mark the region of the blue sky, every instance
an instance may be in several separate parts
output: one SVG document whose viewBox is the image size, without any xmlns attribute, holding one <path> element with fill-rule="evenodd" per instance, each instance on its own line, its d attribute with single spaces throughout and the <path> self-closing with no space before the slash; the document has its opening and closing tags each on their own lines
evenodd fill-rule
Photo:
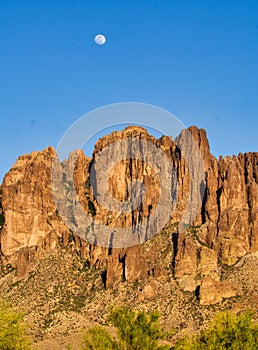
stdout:
<svg viewBox="0 0 258 350">
<path fill-rule="evenodd" d="M 258 1 L 197 1 L 149 0 L 113 1 L 61 0 L 57 1 L 1 0 L 0 5 L 0 100 L 1 134 L 0 138 L 1 156 L 0 181 L 19 155 L 44 148 L 49 145 L 56 146 L 66 129 L 81 116 L 93 109 L 107 104 L 126 101 L 135 101 L 153 104 L 174 113 L 186 126 L 195 125 L 207 129 L 212 152 L 217 156 L 258 150 L 257 132 L 258 126 Z M 98 32 L 106 35 L 107 43 L 103 46 L 97 46 L 93 39 Z M 96 119 L 96 129 L 101 128 Z"/>
</svg>

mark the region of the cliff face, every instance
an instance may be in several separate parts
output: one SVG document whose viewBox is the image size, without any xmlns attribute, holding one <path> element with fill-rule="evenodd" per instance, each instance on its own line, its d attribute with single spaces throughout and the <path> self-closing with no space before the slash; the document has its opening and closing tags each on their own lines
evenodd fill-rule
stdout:
<svg viewBox="0 0 258 350">
<path fill-rule="evenodd" d="M 111 244 L 106 247 L 97 246 L 73 234 L 62 218 L 53 197 L 53 185 L 51 177 L 52 162 L 57 159 L 55 151 L 50 147 L 41 152 L 36 152 L 20 157 L 5 178 L 3 183 L 1 204 L 3 209 L 4 223 L 1 233 L 1 257 L 2 265 L 10 264 L 17 269 L 17 274 L 20 279 L 33 267 L 33 263 L 48 253 L 55 253 L 60 241 L 65 247 L 72 238 L 75 251 L 91 266 L 104 269 L 103 279 L 107 288 L 123 280 L 131 282 L 153 278 L 166 279 L 169 271 L 173 270 L 173 274 L 182 289 L 195 292 L 202 304 L 216 303 L 224 298 L 235 295 L 235 287 L 221 280 L 221 272 L 224 266 L 232 266 L 247 254 L 258 254 L 258 153 L 250 153 L 217 159 L 211 155 L 205 131 L 194 127 L 188 128 L 199 148 L 202 157 L 205 173 L 202 191 L 203 195 L 202 203 L 193 222 L 185 231 L 179 230 L 178 225 L 191 197 L 194 193 L 190 185 L 191 177 L 195 176 L 195 169 L 189 169 L 188 162 L 176 144 L 171 138 L 164 136 L 157 140 L 140 127 L 129 127 L 124 130 L 105 136 L 96 143 L 92 159 L 87 158 L 82 151 L 76 152 L 62 165 L 58 165 L 62 176 L 62 171 L 70 169 L 80 204 L 93 220 L 112 229 L 127 228 L 132 231 L 135 226 L 143 227 L 158 207 L 163 194 L 157 173 L 153 167 L 156 157 L 153 148 L 162 150 L 171 162 L 178 182 L 176 208 L 171 212 L 172 216 L 163 229 L 158 234 L 163 211 L 146 230 L 145 243 L 123 248 L 117 248 Z M 107 164 L 111 163 L 114 155 L 118 153 L 119 142 L 129 139 L 147 142 L 148 159 L 131 160 L 126 157 L 115 164 L 107 178 L 103 175 L 101 182 L 90 183 L 90 175 L 93 180 L 103 165 L 97 157 L 106 149 L 105 159 Z M 144 200 L 129 211 L 120 212 L 116 210 L 115 204 L 126 202 L 133 193 L 130 186 L 133 182 L 137 185 L 133 191 L 139 191 L 138 183 L 144 184 Z M 105 209 L 97 200 L 104 182 L 108 183 L 109 192 L 116 201 Z M 64 193 L 60 190 L 60 196 L 67 195 L 69 188 L 69 179 L 66 174 L 63 183 L 66 189 Z M 69 211 L 69 205 L 64 201 L 61 208 L 68 216 L 74 214 Z M 124 154 L 129 155 L 132 144 L 126 143 Z M 80 218 L 72 220 L 77 228 L 83 224 Z M 108 240 L 114 239 L 111 234 Z"/>
<path fill-rule="evenodd" d="M 16 267 L 18 276 L 22 276 L 26 274 L 28 268 L 32 262 L 43 256 L 45 251 L 51 251 L 55 250 L 57 243 L 57 237 L 59 237 L 69 229 L 58 219 L 55 206 L 52 197 L 50 176 L 50 172 L 52 160 L 55 155 L 55 151 L 49 146 L 44 152 L 34 152 L 29 155 L 21 156 L 5 177 L 2 189 L 2 204 L 5 222 L 1 234 L 1 256 L 3 265 L 9 263 Z"/>
</svg>

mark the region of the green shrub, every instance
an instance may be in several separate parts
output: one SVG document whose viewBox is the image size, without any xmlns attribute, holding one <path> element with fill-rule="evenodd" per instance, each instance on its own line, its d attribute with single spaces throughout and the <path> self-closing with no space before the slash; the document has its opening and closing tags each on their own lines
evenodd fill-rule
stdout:
<svg viewBox="0 0 258 350">
<path fill-rule="evenodd" d="M 143 311 L 137 312 L 131 309 L 123 307 L 119 308 L 114 308 L 111 312 L 109 318 L 111 322 L 117 329 L 117 341 L 103 328 L 99 326 L 93 328 L 84 333 L 82 350 L 102 350 L 104 349 L 111 350 L 169 350 L 168 346 L 164 346 L 158 345 L 158 340 L 163 338 L 163 333 L 158 322 L 159 315 L 155 312 L 153 312 L 148 315 Z"/>
<path fill-rule="evenodd" d="M 5 302 L 0 302 L 0 350 L 27 350 L 31 349 L 29 340 L 26 335 L 26 327 L 23 322 L 23 314 L 15 310 L 9 305 Z"/>
<path fill-rule="evenodd" d="M 96 327 L 90 329 L 85 333 L 83 337 L 83 341 L 82 350 L 103 350 L 103 349 L 107 350 L 111 350 L 118 349 L 116 341 L 115 341 L 109 333 L 109 332 L 104 329 L 104 328 L 100 326 L 96 326 Z"/>
<path fill-rule="evenodd" d="M 234 315 L 231 311 L 218 313 L 213 323 L 197 337 L 187 338 L 182 339 L 172 348 L 176 350 L 223 350 L 227 349 L 240 350 L 253 350 L 258 349 L 258 325 L 253 323 L 252 318 L 252 313 L 248 312 L 243 315 L 239 316 Z"/>
<path fill-rule="evenodd" d="M 163 333 L 160 327 L 158 322 L 159 316 L 157 312 L 152 312 L 148 315 L 143 311 L 136 312 L 136 311 L 124 307 L 113 309 L 110 315 L 110 319 L 113 324 L 117 329 L 117 333 L 120 340 L 121 345 L 126 349 L 131 350 L 135 349 L 150 350 L 167 349 L 167 347 L 161 346 L 158 345 L 158 340 L 163 338 Z"/>
</svg>

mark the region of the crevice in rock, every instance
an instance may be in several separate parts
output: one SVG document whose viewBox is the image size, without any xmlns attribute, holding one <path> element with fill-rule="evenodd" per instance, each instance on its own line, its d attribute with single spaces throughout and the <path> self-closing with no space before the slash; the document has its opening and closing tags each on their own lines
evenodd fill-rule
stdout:
<svg viewBox="0 0 258 350">
<path fill-rule="evenodd" d="M 219 230 L 219 226 L 221 211 L 220 198 L 223 188 L 223 186 L 221 186 L 217 189 L 216 194 L 216 201 L 218 209 L 218 219 L 216 224 L 217 228 L 217 230 L 216 234 L 218 237 Z"/>
<path fill-rule="evenodd" d="M 208 190 L 207 185 L 207 172 L 205 175 L 205 184 L 203 180 L 200 185 L 200 192 L 202 200 L 201 215 L 202 223 L 203 225 L 206 221 L 205 204 L 206 206 Z"/>
<path fill-rule="evenodd" d="M 200 265 L 201 259 L 201 248 L 198 248 L 196 251 L 197 262 L 197 266 L 195 267 L 198 267 L 199 263 Z"/>
<path fill-rule="evenodd" d="M 125 254 L 121 256 L 119 254 L 119 261 L 122 265 L 122 277 L 123 281 L 126 281 L 127 277 L 126 268 L 126 254 Z"/>
<path fill-rule="evenodd" d="M 2 185 L 0 185 L 0 235 L 2 230 L 2 229 L 4 225 L 5 219 L 3 210 L 2 205 Z"/>
<path fill-rule="evenodd" d="M 112 232 L 110 236 L 109 244 L 108 251 L 108 255 L 112 255 L 113 249 L 113 245 L 114 233 Z"/>
<path fill-rule="evenodd" d="M 244 170 L 244 174 L 246 190 L 247 201 L 248 211 L 248 225 L 250 229 L 249 232 L 248 236 L 249 250 L 252 245 L 253 227 L 253 214 L 252 216 L 253 208 L 252 202 L 251 195 L 252 197 L 251 188 L 251 184 L 254 179 L 255 181 L 255 171 L 253 163 L 251 159 L 251 164 L 250 163 L 250 159 L 248 154 L 245 154 Z M 250 175 L 247 168 L 251 165 L 252 169 L 252 173 Z"/>
<path fill-rule="evenodd" d="M 178 232 L 173 232 L 172 235 L 172 244 L 173 248 L 172 265 L 172 270 L 174 274 L 176 260 L 176 256 L 178 251 Z"/>
<path fill-rule="evenodd" d="M 200 301 L 200 285 L 198 285 L 195 290 L 195 295 L 198 301 L 199 299 Z"/>
<path fill-rule="evenodd" d="M 106 290 L 107 275 L 107 270 L 106 270 L 102 272 L 101 275 L 102 282 Z"/>
</svg>

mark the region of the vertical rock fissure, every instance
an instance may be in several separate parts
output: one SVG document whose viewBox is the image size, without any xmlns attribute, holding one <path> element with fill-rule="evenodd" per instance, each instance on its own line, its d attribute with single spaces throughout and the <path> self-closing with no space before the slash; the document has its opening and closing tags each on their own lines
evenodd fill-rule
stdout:
<svg viewBox="0 0 258 350">
<path fill-rule="evenodd" d="M 178 232 L 173 232 L 172 235 L 172 245 L 173 249 L 172 260 L 172 269 L 173 275 L 175 271 L 176 259 L 177 254 L 178 250 Z"/>
</svg>

